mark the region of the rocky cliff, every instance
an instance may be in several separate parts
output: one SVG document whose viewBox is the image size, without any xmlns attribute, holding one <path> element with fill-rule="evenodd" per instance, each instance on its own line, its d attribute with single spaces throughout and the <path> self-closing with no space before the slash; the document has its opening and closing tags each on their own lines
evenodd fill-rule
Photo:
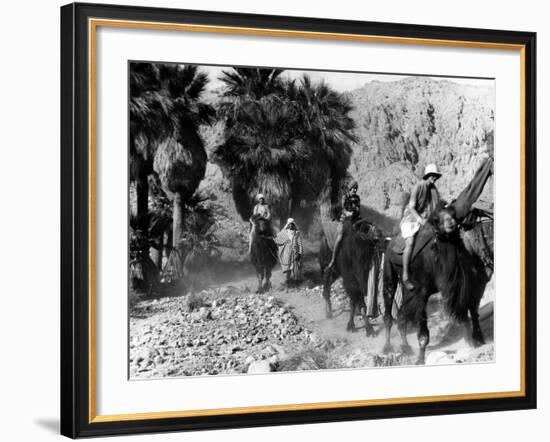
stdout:
<svg viewBox="0 0 550 442">
<path fill-rule="evenodd" d="M 448 80 L 436 81 L 429 78 L 412 77 L 394 82 L 371 82 L 349 94 L 355 106 L 353 117 L 356 121 L 359 140 L 354 149 L 354 155 L 350 172 L 360 183 L 359 192 L 364 204 L 391 217 L 399 217 L 403 196 L 422 175 L 425 166 L 430 163 L 436 163 L 443 175 L 437 184 L 443 197 L 449 199 L 456 197 L 469 181 L 482 160 L 493 153 L 494 111 L 494 89 L 490 83 L 485 87 L 458 84 Z M 482 198 L 492 204 L 492 181 L 486 187 Z"/>
</svg>

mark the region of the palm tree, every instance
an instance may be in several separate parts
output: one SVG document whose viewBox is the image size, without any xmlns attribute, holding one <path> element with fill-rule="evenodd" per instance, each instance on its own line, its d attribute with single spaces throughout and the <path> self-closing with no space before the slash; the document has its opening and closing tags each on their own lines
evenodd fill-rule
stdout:
<svg viewBox="0 0 550 442">
<path fill-rule="evenodd" d="M 226 87 L 225 96 L 240 99 L 245 98 L 258 99 L 273 94 L 279 94 L 284 92 L 284 83 L 280 77 L 284 70 L 280 69 L 250 68 L 234 68 L 230 71 L 223 71 L 220 79 L 225 83 Z"/>
<path fill-rule="evenodd" d="M 354 122 L 348 115 L 352 108 L 349 100 L 323 83 L 313 85 L 308 77 L 304 77 L 298 82 L 280 79 L 280 70 L 256 70 L 229 73 L 225 72 L 221 79 L 227 84 L 226 99 L 219 108 L 220 114 L 226 124 L 225 133 L 227 140 L 215 149 L 214 157 L 232 183 L 234 200 L 241 218 L 246 219 L 250 216 L 253 199 L 257 192 L 265 193 L 275 213 L 282 221 L 295 210 L 315 204 L 327 184 L 333 189 L 337 189 L 349 166 L 351 153 L 351 143 L 356 140 L 353 134 Z M 258 85 L 260 78 L 269 79 L 270 88 Z"/>
<path fill-rule="evenodd" d="M 298 107 L 299 121 L 297 125 L 300 131 L 299 137 L 308 145 L 310 152 L 315 161 L 308 160 L 303 163 L 293 163 L 302 171 L 295 182 L 297 198 L 305 200 L 314 201 L 326 193 L 321 191 L 325 186 L 330 185 L 330 200 L 334 204 L 338 198 L 338 192 L 349 168 L 352 151 L 351 145 L 357 141 L 354 131 L 355 125 L 354 121 L 349 115 L 353 108 L 351 101 L 348 97 L 333 90 L 323 81 L 313 85 L 309 76 L 305 75 L 300 79 L 298 86 L 294 81 L 287 83 L 287 95 Z"/>
<path fill-rule="evenodd" d="M 296 119 L 293 109 L 284 96 L 285 84 L 281 77 L 283 70 L 278 69 L 246 68 L 234 68 L 230 71 L 223 71 L 220 78 L 225 84 L 224 99 L 219 106 L 218 113 L 225 126 L 225 142 L 214 150 L 214 158 L 229 178 L 233 189 L 233 196 L 237 210 L 243 219 L 248 219 L 251 213 L 254 196 L 260 191 L 264 192 L 277 213 L 286 212 L 286 199 L 290 192 L 290 178 L 286 169 L 293 156 L 286 148 L 293 143 L 290 127 Z"/>
<path fill-rule="evenodd" d="M 241 103 L 237 117 L 230 128 L 226 128 L 226 141 L 215 149 L 215 158 L 230 179 L 237 210 L 243 219 L 249 219 L 255 195 L 262 192 L 270 203 L 275 214 L 284 220 L 289 210 L 288 201 L 292 192 L 293 178 L 293 162 L 303 158 L 306 154 L 301 143 L 295 137 L 296 130 L 294 126 L 297 118 L 296 109 L 291 103 L 277 95 L 273 94 L 255 100 L 251 99 L 245 103 Z"/>
<path fill-rule="evenodd" d="M 158 65 L 151 63 L 130 63 L 130 70 L 130 174 L 131 180 L 136 182 L 138 228 L 145 231 L 148 225 L 148 177 L 153 171 L 152 165 L 155 151 L 158 143 L 172 132 L 171 104 L 164 90 L 160 77 L 160 71 Z"/>
<path fill-rule="evenodd" d="M 171 110 L 171 116 L 173 124 L 173 131 L 157 147 L 154 159 L 154 171 L 158 174 L 163 189 L 173 202 L 173 246 L 177 247 L 183 232 L 183 216 L 184 204 L 193 194 L 204 176 L 206 167 L 207 157 L 199 130 L 200 126 L 204 124 L 212 124 L 215 113 L 214 108 L 201 100 L 209 77 L 204 73 L 199 71 L 196 65 L 159 65 L 160 79 L 172 105 Z"/>
<path fill-rule="evenodd" d="M 133 266 L 136 274 L 146 279 L 144 275 L 151 275 L 152 263 L 149 256 L 149 247 L 151 240 L 149 205 L 149 176 L 157 173 L 164 190 L 173 202 L 173 242 L 175 246 L 182 233 L 182 205 L 193 193 L 204 175 L 206 162 L 206 153 L 197 129 L 202 123 L 210 123 L 215 112 L 213 108 L 200 100 L 208 80 L 207 74 L 198 72 L 197 66 L 167 65 L 152 63 L 131 63 L 130 68 L 130 163 L 131 179 L 136 182 L 137 204 L 137 216 L 135 222 L 135 230 L 136 242 L 139 246 Z M 143 281 L 145 285 L 147 287 L 150 281 Z"/>
<path fill-rule="evenodd" d="M 172 105 L 164 89 L 160 76 L 160 70 L 158 65 L 151 63 L 130 63 L 130 98 L 129 103 L 130 125 L 130 178 L 136 185 L 137 214 L 132 226 L 132 231 L 130 249 L 132 250 L 131 271 L 133 288 L 147 290 L 158 276 L 158 270 L 150 259 L 149 252 L 149 177 L 153 172 L 153 162 L 154 154 L 159 142 L 166 138 L 172 131 L 173 124 L 171 116 Z"/>
</svg>

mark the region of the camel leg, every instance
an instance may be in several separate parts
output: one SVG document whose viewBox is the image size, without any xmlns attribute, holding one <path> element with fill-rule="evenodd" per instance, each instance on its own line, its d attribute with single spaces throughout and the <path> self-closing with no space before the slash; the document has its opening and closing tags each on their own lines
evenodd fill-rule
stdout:
<svg viewBox="0 0 550 442">
<path fill-rule="evenodd" d="M 391 344 L 391 330 L 393 323 L 393 319 L 390 311 L 390 315 L 386 314 L 384 316 L 384 321 L 386 334 L 386 338 L 383 350 L 384 353 L 390 353 L 394 350 Z"/>
<path fill-rule="evenodd" d="M 400 317 L 398 323 L 398 327 L 401 339 L 401 352 L 406 355 L 410 355 L 413 352 L 411 347 L 408 342 L 407 335 L 407 321 L 405 317 Z"/>
<path fill-rule="evenodd" d="M 346 330 L 351 332 L 355 332 L 356 328 L 354 322 L 354 318 L 357 307 L 357 302 L 355 296 L 350 296 L 350 317 L 347 326 Z"/>
<path fill-rule="evenodd" d="M 263 286 L 263 288 L 264 292 L 269 291 L 271 288 L 271 284 L 270 280 L 271 276 L 271 269 L 270 271 L 267 267 L 265 270 L 265 282 Z"/>
<path fill-rule="evenodd" d="M 386 333 L 386 338 L 383 350 L 384 353 L 391 353 L 393 350 L 391 343 L 391 329 L 393 325 L 393 320 L 392 311 L 397 285 L 397 276 L 388 258 L 386 252 L 386 257 L 384 261 L 384 269 L 383 292 L 384 304 L 385 308 L 384 315 L 384 321 Z"/>
<path fill-rule="evenodd" d="M 366 334 L 367 337 L 371 337 L 376 336 L 376 332 L 370 323 L 368 318 L 365 314 L 364 318 L 365 322 Z"/>
<path fill-rule="evenodd" d="M 374 329 L 370 323 L 367 314 L 367 307 L 362 297 L 360 308 L 360 311 L 364 321 L 366 334 L 367 337 L 376 336 L 375 330 Z"/>
<path fill-rule="evenodd" d="M 481 328 L 479 320 L 479 308 L 480 302 L 486 287 L 487 280 L 481 280 L 478 291 L 476 292 L 477 296 L 471 298 L 469 310 L 471 319 L 472 329 L 472 338 L 474 346 L 478 347 L 485 344 L 485 340 Z M 481 265 L 478 273 L 485 276 L 484 269 Z"/>
<path fill-rule="evenodd" d="M 419 323 L 418 337 L 419 349 L 419 355 L 416 364 L 419 365 L 425 365 L 425 359 L 426 347 L 428 346 L 430 338 L 427 323 L 427 319 L 426 306 L 424 306 Z"/>
<path fill-rule="evenodd" d="M 480 325 L 479 318 L 479 314 L 477 306 L 469 308 L 470 313 L 472 325 L 472 338 L 475 346 L 477 347 L 485 344 L 485 340 Z"/>
<path fill-rule="evenodd" d="M 326 318 L 331 319 L 333 314 L 330 296 L 333 279 L 332 271 L 325 271 L 323 275 L 323 297 L 325 301 L 325 306 Z"/>
<path fill-rule="evenodd" d="M 349 297 L 349 320 L 346 329 L 348 331 L 355 333 L 356 330 L 355 325 L 355 313 L 357 310 L 357 303 L 358 305 L 357 299 L 359 295 L 359 292 L 351 293 Z"/>
<path fill-rule="evenodd" d="M 257 271 L 257 274 L 258 284 L 256 293 L 260 294 L 263 293 L 263 276 L 262 272 Z"/>
</svg>

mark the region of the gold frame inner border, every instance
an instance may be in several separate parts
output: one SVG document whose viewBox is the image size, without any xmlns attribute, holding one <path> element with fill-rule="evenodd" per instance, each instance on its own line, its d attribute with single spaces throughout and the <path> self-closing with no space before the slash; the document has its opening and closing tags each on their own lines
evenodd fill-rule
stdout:
<svg viewBox="0 0 550 442">
<path fill-rule="evenodd" d="M 320 410 L 325 409 L 420 403 L 521 397 L 525 396 L 525 219 L 525 147 L 526 131 L 525 110 L 526 105 L 525 80 L 525 46 L 518 44 L 398 37 L 337 33 L 312 32 L 258 28 L 133 21 L 89 18 L 88 22 L 89 48 L 89 70 L 88 74 L 89 108 L 89 230 L 88 234 L 89 248 L 89 414 L 89 423 L 93 423 L 224 415 L 232 415 L 289 411 Z M 424 46 L 439 46 L 520 51 L 520 120 L 520 199 L 521 217 L 520 240 L 520 390 L 514 391 L 429 396 L 345 401 L 255 406 L 213 409 L 205 409 L 106 415 L 96 415 L 96 286 L 95 282 L 96 268 L 96 193 L 96 49 L 97 27 L 131 28 L 136 29 L 193 32 L 257 36 L 336 40 L 373 43 L 406 44 Z"/>
</svg>

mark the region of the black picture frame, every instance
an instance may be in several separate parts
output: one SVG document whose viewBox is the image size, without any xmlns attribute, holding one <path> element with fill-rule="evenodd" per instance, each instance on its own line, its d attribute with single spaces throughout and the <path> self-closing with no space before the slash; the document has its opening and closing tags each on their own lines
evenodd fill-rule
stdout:
<svg viewBox="0 0 550 442">
<path fill-rule="evenodd" d="M 526 32 L 367 22 L 156 8 L 74 3 L 61 7 L 61 434 L 72 438 L 110 435 L 292 424 L 433 415 L 536 408 L 536 213 L 536 33 Z M 90 273 L 89 211 L 90 189 L 88 176 L 90 161 L 87 147 L 89 138 L 89 22 L 90 18 L 168 23 L 177 23 L 344 34 L 384 36 L 390 37 L 520 45 L 524 53 L 524 175 L 525 179 L 524 220 L 525 246 L 523 287 L 525 293 L 524 396 L 429 402 L 330 408 L 315 410 L 295 410 L 225 415 L 94 422 L 90 417 L 90 309 L 89 301 Z"/>
</svg>

